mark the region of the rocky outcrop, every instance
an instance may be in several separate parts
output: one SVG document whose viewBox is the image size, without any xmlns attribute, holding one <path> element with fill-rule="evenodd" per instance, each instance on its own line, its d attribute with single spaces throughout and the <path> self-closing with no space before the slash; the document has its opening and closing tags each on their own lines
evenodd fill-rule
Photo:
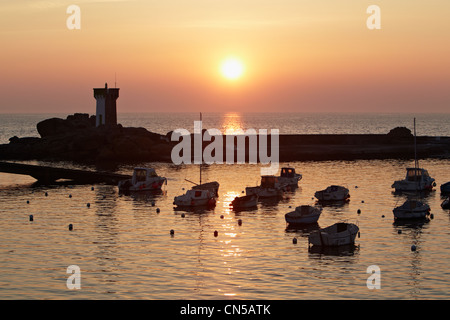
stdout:
<svg viewBox="0 0 450 320">
<path fill-rule="evenodd" d="M 164 161 L 169 161 L 172 146 L 165 140 L 165 136 L 150 132 L 144 128 L 125 128 L 120 125 L 95 127 L 95 117 L 90 117 L 86 114 L 76 114 L 63 119 L 53 118 L 42 121 L 36 125 L 41 138 L 24 138 L 12 137 L 9 144 L 0 145 L 0 159 L 27 160 L 31 159 L 46 160 L 64 160 L 87 163 L 106 162 Z"/>
</svg>

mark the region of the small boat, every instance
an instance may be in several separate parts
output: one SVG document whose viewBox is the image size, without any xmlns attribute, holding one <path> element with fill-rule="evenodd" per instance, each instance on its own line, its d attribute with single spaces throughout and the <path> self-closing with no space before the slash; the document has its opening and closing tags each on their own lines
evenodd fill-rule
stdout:
<svg viewBox="0 0 450 320">
<path fill-rule="evenodd" d="M 430 190 L 436 185 L 435 180 L 429 175 L 428 171 L 422 168 L 418 168 L 414 167 L 415 168 L 407 168 L 406 178 L 402 180 L 398 180 L 393 183 L 391 187 L 398 191 L 406 191 L 406 192 Z"/>
<path fill-rule="evenodd" d="M 429 205 L 417 200 L 408 199 L 400 206 L 393 209 L 394 219 L 422 219 L 427 217 L 430 213 L 430 209 Z"/>
<path fill-rule="evenodd" d="M 416 120 L 414 117 L 414 160 L 415 158 L 414 168 L 406 168 L 407 171 L 405 179 L 401 180 L 394 181 L 391 187 L 396 189 L 394 190 L 398 192 L 407 191 L 405 192 L 432 190 L 433 187 L 436 186 L 435 180 L 429 175 L 428 171 L 424 169 L 419 167 L 419 162 L 417 158 L 416 128 Z"/>
<path fill-rule="evenodd" d="M 215 206 L 216 202 L 214 194 L 208 190 L 201 190 L 189 189 L 184 195 L 176 196 L 174 199 L 173 204 L 178 206 L 185 207 L 211 206 Z"/>
<path fill-rule="evenodd" d="M 261 182 L 260 186 L 252 187 L 246 187 L 246 195 L 256 195 L 260 198 L 280 197 L 282 196 L 287 185 L 279 182 L 278 177 L 270 175 L 265 176 L 261 176 Z"/>
<path fill-rule="evenodd" d="M 447 194 L 450 193 L 450 182 L 447 182 L 443 184 L 440 187 L 441 193 Z"/>
<path fill-rule="evenodd" d="M 167 179 L 164 177 L 158 176 L 155 170 L 151 168 L 144 168 L 138 167 L 134 168 L 133 175 L 131 179 L 123 180 L 118 183 L 119 191 L 130 192 L 149 191 L 153 191 L 160 190 L 165 182 L 167 185 Z"/>
<path fill-rule="evenodd" d="M 232 209 L 248 208 L 252 208 L 257 206 L 258 198 L 258 196 L 254 194 L 255 195 L 248 195 L 239 197 L 235 197 L 235 199 L 229 204 L 234 208 Z"/>
<path fill-rule="evenodd" d="M 317 222 L 322 212 L 322 207 L 317 207 L 306 205 L 299 206 L 293 211 L 285 214 L 285 219 L 287 223 L 292 224 L 311 224 Z"/>
<path fill-rule="evenodd" d="M 344 187 L 335 185 L 331 185 L 325 189 L 320 191 L 315 192 L 315 197 L 320 201 L 344 201 L 349 199 L 350 197 L 349 193 L 349 189 L 348 189 Z"/>
<path fill-rule="evenodd" d="M 450 197 L 448 197 L 448 198 L 444 200 L 441 204 L 441 207 L 444 209 L 450 209 Z"/>
<path fill-rule="evenodd" d="M 285 184 L 289 186 L 298 186 L 298 182 L 302 179 L 302 175 L 295 172 L 295 168 L 287 167 L 283 167 L 281 170 L 280 176 L 277 177 L 279 182 L 282 184 Z"/>
<path fill-rule="evenodd" d="M 321 229 L 312 231 L 309 236 L 309 243 L 319 246 L 337 246 L 354 244 L 357 235 L 359 231 L 359 227 L 355 224 L 343 222 L 338 222 L 328 227 Z"/>
</svg>

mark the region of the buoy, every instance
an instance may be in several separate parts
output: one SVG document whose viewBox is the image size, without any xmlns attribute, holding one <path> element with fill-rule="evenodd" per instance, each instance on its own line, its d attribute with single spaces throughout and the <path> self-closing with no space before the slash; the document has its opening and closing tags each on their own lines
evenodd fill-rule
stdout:
<svg viewBox="0 0 450 320">
<path fill-rule="evenodd" d="M 34 219 L 33 215 L 30 215 L 29 217 L 29 221 L 34 221 Z"/>
<path fill-rule="evenodd" d="M 220 218 L 223 219 L 224 219 L 224 215 L 221 215 Z"/>
<path fill-rule="evenodd" d="M 241 226 L 242 224 L 242 220 L 240 219 L 238 219 L 238 225 Z"/>
<path fill-rule="evenodd" d="M 160 213 L 160 209 L 158 207 L 156 210 L 157 213 Z"/>
<path fill-rule="evenodd" d="M 94 189 L 93 185 L 91 188 L 91 191 L 95 190 Z"/>
<path fill-rule="evenodd" d="M 155 206 L 155 202 L 154 199 L 151 203 L 152 206 Z"/>
<path fill-rule="evenodd" d="M 214 237 L 217 237 L 218 235 L 218 231 L 216 231 L 218 230 L 214 231 Z"/>
<path fill-rule="evenodd" d="M 412 245 L 411 247 L 411 251 L 416 251 L 416 249 L 417 249 L 415 245 Z"/>
<path fill-rule="evenodd" d="M 358 214 L 361 214 L 361 210 L 359 208 L 357 211 Z"/>
<path fill-rule="evenodd" d="M 89 208 L 90 207 L 90 203 L 87 203 L 87 207 Z"/>
<path fill-rule="evenodd" d="M 355 188 L 358 188 L 358 186 L 355 186 Z"/>
<path fill-rule="evenodd" d="M 292 241 L 293 241 L 293 244 L 297 244 L 297 238 L 294 237 Z"/>
<path fill-rule="evenodd" d="M 45 192 L 45 196 L 48 196 L 48 194 L 49 193 Z"/>
<path fill-rule="evenodd" d="M 292 206 L 288 206 L 288 208 L 292 208 Z"/>
<path fill-rule="evenodd" d="M 31 201 L 27 200 L 27 204 L 31 203 L 29 202 Z"/>
<path fill-rule="evenodd" d="M 386 216 L 384 215 L 380 216 L 383 218 Z"/>
<path fill-rule="evenodd" d="M 430 219 L 434 219 L 434 214 L 430 214 Z"/>
<path fill-rule="evenodd" d="M 69 194 L 69 198 L 72 198 L 72 196 L 73 195 Z"/>
<path fill-rule="evenodd" d="M 174 230 L 172 228 L 170 231 L 171 236 L 172 235 L 174 235 Z"/>
<path fill-rule="evenodd" d="M 71 224 L 69 224 L 68 228 L 71 232 L 73 229 L 73 225 Z"/>
<path fill-rule="evenodd" d="M 364 203 L 364 200 L 362 200 L 361 203 Z"/>
<path fill-rule="evenodd" d="M 182 212 L 181 217 L 184 218 L 185 216 L 184 212 L 183 214 Z"/>
</svg>

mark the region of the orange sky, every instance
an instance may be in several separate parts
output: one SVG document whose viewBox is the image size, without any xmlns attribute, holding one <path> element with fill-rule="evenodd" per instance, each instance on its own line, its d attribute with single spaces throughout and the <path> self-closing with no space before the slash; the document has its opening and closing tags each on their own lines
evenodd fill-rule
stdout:
<svg viewBox="0 0 450 320">
<path fill-rule="evenodd" d="M 0 113 L 27 112 L 95 113 L 92 87 L 113 86 L 115 72 L 120 90 L 118 112 L 224 111 L 373 112 L 448 112 L 450 108 L 450 18 L 450 0 L 413 1 L 310 0 L 226 0 L 169 0 L 165 1 L 131 0 L 61 1 L 21 0 L 0 2 L 0 37 L 2 45 L 0 53 Z M 230 55 L 239 57 L 245 66 L 244 76 L 232 82 L 220 74 L 220 62 Z M 366 27 L 367 7 L 376 3 L 381 9 L 381 30 L 370 30 Z M 68 30 L 66 8 L 73 3 L 81 8 L 81 30 Z"/>
</svg>

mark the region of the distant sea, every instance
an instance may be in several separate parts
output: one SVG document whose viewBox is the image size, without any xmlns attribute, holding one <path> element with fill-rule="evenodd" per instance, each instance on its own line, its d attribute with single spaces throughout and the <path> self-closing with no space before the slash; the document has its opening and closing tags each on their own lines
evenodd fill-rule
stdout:
<svg viewBox="0 0 450 320">
<path fill-rule="evenodd" d="M 245 130 L 250 128 L 255 129 L 279 129 L 280 134 L 383 134 L 398 126 L 402 126 L 413 129 L 413 120 L 415 116 L 417 123 L 417 135 L 422 136 L 450 136 L 450 114 L 366 113 L 240 113 L 236 112 L 220 113 L 206 113 L 202 113 L 203 128 L 216 128 L 223 132 L 227 129 L 234 129 L 241 128 Z M 142 127 L 157 133 L 164 134 L 175 129 L 183 128 L 193 132 L 194 121 L 199 120 L 199 113 L 118 113 L 118 120 L 123 126 Z M 56 117 L 65 119 L 68 114 L 0 114 L 0 143 L 8 143 L 11 136 L 26 137 L 40 137 L 35 127 L 38 122 L 49 118 Z"/>
</svg>

